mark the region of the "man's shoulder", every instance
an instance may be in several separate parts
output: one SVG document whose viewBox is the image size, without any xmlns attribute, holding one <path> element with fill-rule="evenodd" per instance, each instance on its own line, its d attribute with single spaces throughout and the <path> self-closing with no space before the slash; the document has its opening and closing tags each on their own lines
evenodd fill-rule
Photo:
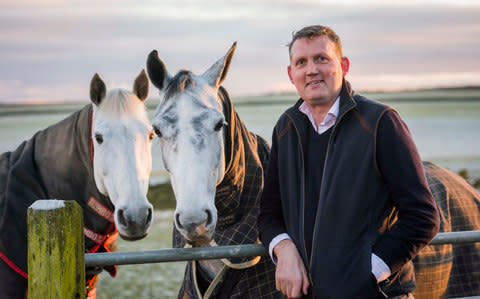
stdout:
<svg viewBox="0 0 480 299">
<path fill-rule="evenodd" d="M 381 112 L 388 110 L 394 110 L 392 107 L 387 104 L 383 103 L 379 101 L 368 98 L 359 94 L 357 94 L 353 96 L 354 101 L 356 102 L 357 106 L 360 110 L 369 109 L 367 110 Z"/>
</svg>

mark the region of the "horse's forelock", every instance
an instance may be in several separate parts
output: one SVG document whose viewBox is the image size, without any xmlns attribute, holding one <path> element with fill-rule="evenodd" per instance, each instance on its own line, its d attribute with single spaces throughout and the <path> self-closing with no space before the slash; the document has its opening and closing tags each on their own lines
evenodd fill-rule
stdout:
<svg viewBox="0 0 480 299">
<path fill-rule="evenodd" d="M 191 71 L 185 70 L 180 70 L 170 81 L 165 90 L 165 100 L 171 98 L 176 94 L 182 92 L 188 88 L 189 87 L 193 87 L 195 86 L 195 82 L 193 78 L 193 74 Z"/>
<path fill-rule="evenodd" d="M 132 117 L 140 118 L 148 120 L 145 105 L 137 97 L 127 90 L 118 88 L 108 91 L 106 97 L 102 101 L 100 106 L 98 112 L 111 117 Z"/>
</svg>

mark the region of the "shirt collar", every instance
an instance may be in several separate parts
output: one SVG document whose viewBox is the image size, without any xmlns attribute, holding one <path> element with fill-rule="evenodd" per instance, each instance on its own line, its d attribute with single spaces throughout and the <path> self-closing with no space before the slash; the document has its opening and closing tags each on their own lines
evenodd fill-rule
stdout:
<svg viewBox="0 0 480 299">
<path fill-rule="evenodd" d="M 314 128 L 316 132 L 320 134 L 328 130 L 329 128 L 333 126 L 339 114 L 340 96 L 338 96 L 334 103 L 329 110 L 323 121 L 316 127 L 315 123 L 311 109 L 305 101 L 300 105 L 298 109 L 308 117 Z"/>
</svg>

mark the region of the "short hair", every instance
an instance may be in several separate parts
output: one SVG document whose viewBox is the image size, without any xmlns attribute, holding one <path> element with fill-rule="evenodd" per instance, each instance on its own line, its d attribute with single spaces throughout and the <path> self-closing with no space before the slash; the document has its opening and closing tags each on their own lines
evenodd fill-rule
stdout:
<svg viewBox="0 0 480 299">
<path fill-rule="evenodd" d="M 291 60 L 291 50 L 293 45 L 295 41 L 301 38 L 307 38 L 311 40 L 315 37 L 322 36 L 326 36 L 333 42 L 335 46 L 340 58 L 343 57 L 342 46 L 340 38 L 333 29 L 327 26 L 321 25 L 312 25 L 303 28 L 298 31 L 292 33 L 292 38 L 291 42 L 287 45 L 289 49 L 289 55 Z"/>
</svg>

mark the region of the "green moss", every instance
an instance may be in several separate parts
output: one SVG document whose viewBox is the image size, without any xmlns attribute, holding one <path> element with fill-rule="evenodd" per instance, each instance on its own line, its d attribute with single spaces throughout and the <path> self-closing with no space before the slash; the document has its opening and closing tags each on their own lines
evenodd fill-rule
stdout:
<svg viewBox="0 0 480 299">
<path fill-rule="evenodd" d="M 28 287 L 29 298 L 85 298 L 85 279 L 83 228 L 83 215 L 80 206 L 74 201 L 64 201 L 64 205 L 54 208 L 49 208 L 45 200 L 29 208 L 27 213 L 28 217 L 28 270 L 29 274 Z"/>
</svg>

